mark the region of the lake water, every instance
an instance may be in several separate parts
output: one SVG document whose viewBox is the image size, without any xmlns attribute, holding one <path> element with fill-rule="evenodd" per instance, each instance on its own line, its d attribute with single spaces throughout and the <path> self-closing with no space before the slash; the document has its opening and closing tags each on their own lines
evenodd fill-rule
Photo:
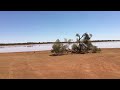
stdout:
<svg viewBox="0 0 120 90">
<path fill-rule="evenodd" d="M 38 44 L 36 45 L 24 45 L 10 46 L 0 46 L 0 53 L 16 52 L 23 52 L 36 51 L 40 51 L 51 50 L 52 49 L 52 45 L 54 44 Z M 95 42 L 92 44 L 100 48 L 120 48 L 120 42 Z M 70 45 L 70 49 L 71 47 L 73 45 Z"/>
</svg>

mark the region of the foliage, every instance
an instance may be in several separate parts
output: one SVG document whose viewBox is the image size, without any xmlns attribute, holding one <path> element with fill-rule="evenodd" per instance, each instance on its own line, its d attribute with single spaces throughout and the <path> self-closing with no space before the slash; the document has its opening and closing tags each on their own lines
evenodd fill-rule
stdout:
<svg viewBox="0 0 120 90">
<path fill-rule="evenodd" d="M 67 43 L 64 44 L 64 48 L 65 46 L 68 51 L 69 49 L 69 47 L 71 43 L 72 39 L 68 39 L 64 38 L 64 41 Z"/>
<path fill-rule="evenodd" d="M 95 46 L 93 46 L 92 51 L 92 53 L 97 53 L 97 47 Z"/>
<path fill-rule="evenodd" d="M 66 39 L 64 39 L 68 41 L 66 42 L 70 42 L 67 44 L 63 45 L 63 42 L 62 44 L 58 38 L 54 44 L 53 44 L 51 52 L 55 54 L 55 55 L 59 55 L 63 54 L 67 52 L 69 48 L 69 45 L 71 41 L 71 39 L 68 40 Z"/>
<path fill-rule="evenodd" d="M 62 42 L 61 44 L 59 39 L 56 40 L 56 41 L 52 47 L 52 48 L 51 52 L 57 55 L 58 55 L 68 52 L 70 50 L 70 53 L 72 50 L 72 53 L 82 53 L 83 54 L 91 52 L 94 53 L 100 52 L 102 50 L 99 48 L 97 48 L 97 46 L 92 45 L 91 40 L 90 40 L 92 36 L 92 34 L 84 33 L 80 38 L 80 35 L 78 34 L 75 35 L 79 38 L 77 38 L 77 43 L 79 44 L 74 44 L 72 45 L 72 49 L 71 50 L 69 49 L 69 45 L 71 44 L 72 39 L 68 39 L 68 41 L 65 37 L 64 40 L 66 42 L 63 46 Z M 81 40 L 82 38 L 82 42 Z"/>
<path fill-rule="evenodd" d="M 79 45 L 77 49 L 78 49 L 79 53 L 88 53 L 89 52 L 89 50 L 92 50 L 93 53 L 100 52 L 102 50 L 97 48 L 97 47 L 92 45 L 91 41 L 90 40 L 92 36 L 92 34 L 84 33 L 81 38 L 79 34 L 76 34 L 77 37 L 79 37 L 79 38 L 77 38 L 77 42 Z M 83 40 L 81 41 L 81 39 Z M 83 39 L 82 38 L 83 38 Z"/>
<path fill-rule="evenodd" d="M 92 53 L 96 53 L 101 51 L 101 49 L 99 48 L 96 47 L 98 46 L 93 46 L 92 51 Z"/>
<path fill-rule="evenodd" d="M 76 36 L 80 38 L 80 36 L 77 32 Z"/>
<path fill-rule="evenodd" d="M 78 52 L 78 48 L 77 44 L 73 44 L 72 47 L 72 52 L 77 53 Z"/>
<path fill-rule="evenodd" d="M 61 41 L 59 40 L 58 38 L 54 44 L 53 44 L 51 52 L 57 55 L 63 54 L 64 48 L 63 49 L 63 44 L 59 42 Z"/>
</svg>

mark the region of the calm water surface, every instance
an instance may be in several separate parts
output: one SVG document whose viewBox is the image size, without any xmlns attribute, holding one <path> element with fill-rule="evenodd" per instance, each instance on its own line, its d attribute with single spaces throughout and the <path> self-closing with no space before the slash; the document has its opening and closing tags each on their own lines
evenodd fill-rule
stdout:
<svg viewBox="0 0 120 90">
<path fill-rule="evenodd" d="M 40 51 L 51 50 L 52 49 L 52 45 L 54 44 L 38 44 L 36 45 L 25 45 L 11 46 L 0 46 L 0 53 L 16 52 L 23 52 L 36 51 Z M 92 44 L 100 48 L 120 48 L 120 42 L 95 42 Z M 70 47 L 70 49 L 72 45 L 71 43 Z"/>
</svg>

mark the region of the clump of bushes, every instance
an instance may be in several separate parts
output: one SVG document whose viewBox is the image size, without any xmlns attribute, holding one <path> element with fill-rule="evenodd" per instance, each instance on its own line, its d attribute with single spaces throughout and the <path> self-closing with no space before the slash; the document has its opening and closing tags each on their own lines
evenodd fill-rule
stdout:
<svg viewBox="0 0 120 90">
<path fill-rule="evenodd" d="M 97 53 L 97 49 L 98 50 L 96 46 L 93 46 L 92 51 L 92 53 Z"/>
<path fill-rule="evenodd" d="M 55 55 L 59 55 L 63 54 L 64 48 L 62 42 L 61 44 L 59 39 L 58 38 L 54 44 L 53 44 L 51 52 Z"/>
<path fill-rule="evenodd" d="M 101 49 L 96 47 L 95 45 L 93 48 L 92 54 L 93 53 L 97 53 L 101 51 Z"/>
<path fill-rule="evenodd" d="M 72 45 L 72 49 L 70 51 L 69 46 L 70 45 L 72 40 L 70 38 L 69 40 L 65 39 L 66 44 L 63 45 L 63 42 L 62 44 L 58 38 L 54 44 L 53 44 L 51 52 L 55 55 L 62 55 L 69 52 L 74 53 L 82 53 L 80 54 L 91 53 L 89 52 L 94 53 L 96 53 L 101 51 L 101 49 L 100 48 L 96 48 L 98 47 L 93 45 L 92 44 L 90 40 L 92 36 L 92 34 L 90 34 L 84 33 L 80 38 L 80 35 L 78 34 L 75 35 L 78 37 L 76 42 L 77 43 Z"/>
<path fill-rule="evenodd" d="M 79 48 L 77 44 L 73 44 L 72 47 L 72 53 L 78 53 L 78 48 Z"/>
<path fill-rule="evenodd" d="M 89 51 L 92 53 L 96 53 L 101 52 L 101 49 L 99 48 L 96 47 L 98 46 L 93 46 L 91 50 Z"/>
<path fill-rule="evenodd" d="M 54 44 L 53 44 L 51 52 L 54 54 L 52 55 L 61 55 L 65 54 L 68 50 L 68 45 L 63 45 L 63 42 L 62 44 L 58 38 Z"/>
</svg>

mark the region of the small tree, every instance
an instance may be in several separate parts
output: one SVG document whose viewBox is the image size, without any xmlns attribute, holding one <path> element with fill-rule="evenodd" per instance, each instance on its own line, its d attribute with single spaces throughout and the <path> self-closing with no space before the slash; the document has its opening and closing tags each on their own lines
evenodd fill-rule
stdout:
<svg viewBox="0 0 120 90">
<path fill-rule="evenodd" d="M 79 34 L 76 34 L 77 37 L 79 37 L 77 38 L 77 43 L 79 44 L 79 47 L 78 47 L 79 53 L 88 53 L 91 50 L 93 53 L 95 53 L 99 51 L 100 53 L 101 49 L 98 49 L 96 46 L 92 45 L 91 41 L 90 40 L 92 36 L 92 34 L 84 33 L 81 38 Z M 83 40 L 81 41 L 81 39 Z M 83 38 L 83 39 L 82 39 Z"/>
<path fill-rule="evenodd" d="M 90 34 L 84 33 L 83 36 L 83 43 L 85 43 L 87 45 L 88 49 L 89 51 L 92 46 L 93 46 L 90 40 L 92 36 L 92 34 Z"/>
<path fill-rule="evenodd" d="M 59 39 L 58 38 L 54 44 L 53 44 L 51 52 L 55 54 L 56 55 L 58 55 L 63 54 L 64 50 L 62 42 L 61 44 Z"/>
<path fill-rule="evenodd" d="M 78 37 L 77 41 L 79 45 L 78 49 L 79 53 L 81 52 L 81 48 L 80 41 L 81 39 L 79 34 L 77 32 L 76 36 Z"/>
<path fill-rule="evenodd" d="M 81 42 L 81 40 L 85 35 L 84 33 L 80 38 L 80 35 L 78 34 L 75 35 L 78 37 L 77 42 L 79 44 L 78 51 L 79 49 L 79 53 L 85 53 L 86 52 L 86 48 L 85 51 L 83 48 L 87 46 L 84 44 L 83 43 L 85 42 Z"/>
<path fill-rule="evenodd" d="M 73 44 L 72 47 L 72 53 L 78 53 L 78 52 L 79 48 L 78 50 L 79 46 L 78 48 L 77 44 Z"/>
<path fill-rule="evenodd" d="M 69 49 L 69 45 L 71 44 L 72 39 L 68 39 L 64 38 L 64 41 L 67 43 L 65 44 L 67 49 Z"/>
<path fill-rule="evenodd" d="M 55 54 L 56 55 L 60 55 L 66 53 L 68 49 L 68 45 L 63 45 L 63 42 L 62 44 L 58 38 L 54 44 L 53 44 L 51 52 Z"/>
</svg>

